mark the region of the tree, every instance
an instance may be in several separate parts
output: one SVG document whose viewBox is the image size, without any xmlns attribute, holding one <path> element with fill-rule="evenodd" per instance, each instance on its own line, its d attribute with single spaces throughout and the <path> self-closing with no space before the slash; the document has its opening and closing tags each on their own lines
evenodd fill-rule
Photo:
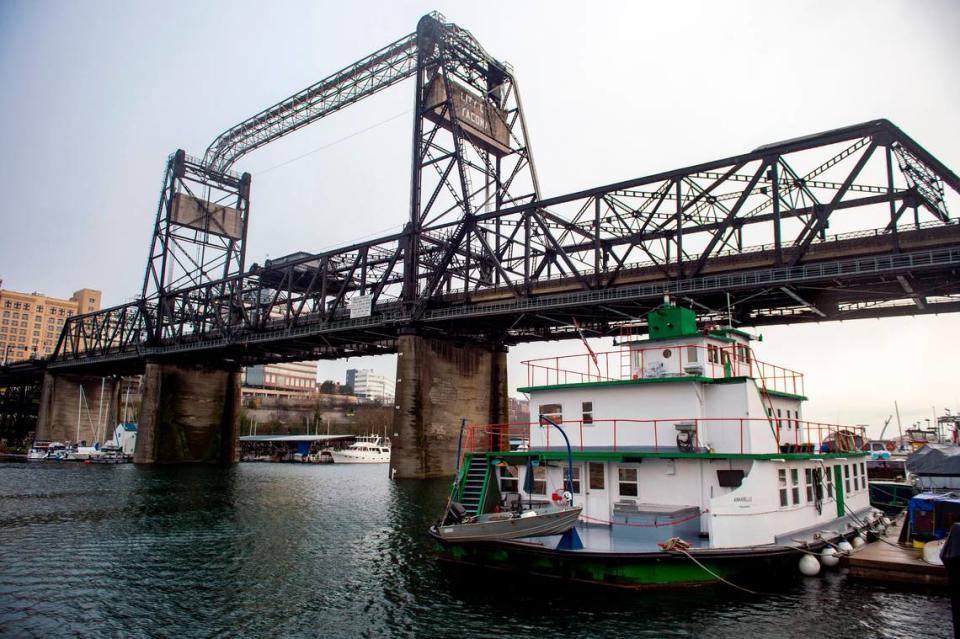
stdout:
<svg viewBox="0 0 960 639">
<path fill-rule="evenodd" d="M 359 433 L 364 434 L 369 433 L 383 435 L 384 431 L 389 429 L 392 424 L 393 418 L 393 410 L 389 407 L 367 404 L 358 407 L 356 411 L 355 423 Z"/>
<path fill-rule="evenodd" d="M 320 388 L 320 393 L 325 394 L 336 394 L 336 385 L 334 381 L 330 380 L 326 380 L 321 383 Z"/>
<path fill-rule="evenodd" d="M 349 385 L 344 385 L 340 387 L 340 394 L 345 395 L 354 396 L 354 390 L 353 386 Z"/>
</svg>

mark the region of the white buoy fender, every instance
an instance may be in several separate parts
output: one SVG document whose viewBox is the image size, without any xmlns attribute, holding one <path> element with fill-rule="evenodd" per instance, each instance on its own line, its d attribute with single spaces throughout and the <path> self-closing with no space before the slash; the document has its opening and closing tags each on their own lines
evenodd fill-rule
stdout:
<svg viewBox="0 0 960 639">
<path fill-rule="evenodd" d="M 848 553 L 853 550 L 853 546 L 846 540 L 841 540 L 837 545 L 837 550 L 844 553 Z"/>
<path fill-rule="evenodd" d="M 826 547 L 821 551 L 820 558 L 821 563 L 826 567 L 836 567 L 839 563 L 839 558 L 835 549 L 831 547 Z"/>
<path fill-rule="evenodd" d="M 808 554 L 804 554 L 799 561 L 798 567 L 801 573 L 806 576 L 816 576 L 820 571 L 820 562 L 812 555 Z"/>
<path fill-rule="evenodd" d="M 940 552 L 946 540 L 936 540 L 927 543 L 923 546 L 922 557 L 925 562 L 930 564 L 942 566 L 943 562 L 940 557 Z"/>
<path fill-rule="evenodd" d="M 859 548 L 865 545 L 867 541 L 860 535 L 856 535 L 852 540 L 852 544 L 853 548 Z"/>
<path fill-rule="evenodd" d="M 881 523 L 886 527 L 890 526 L 892 522 L 888 517 L 884 516 L 883 515 L 880 519 Z"/>
</svg>

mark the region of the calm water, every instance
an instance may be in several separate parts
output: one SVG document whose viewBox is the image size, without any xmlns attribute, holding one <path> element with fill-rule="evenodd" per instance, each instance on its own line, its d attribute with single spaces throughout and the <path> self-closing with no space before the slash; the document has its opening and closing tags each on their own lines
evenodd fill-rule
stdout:
<svg viewBox="0 0 960 639">
<path fill-rule="evenodd" d="M 785 574 L 779 583 L 763 585 L 775 594 L 751 596 L 722 587 L 679 592 L 623 593 L 446 569 L 432 559 L 430 542 L 423 532 L 446 498 L 447 482 L 390 482 L 384 466 L 244 464 L 231 468 L 156 468 L 0 463 L 0 635 L 6 636 L 225 637 L 304 636 L 384 637 L 516 636 L 787 637 L 952 637 L 949 599 L 920 592 L 864 586 L 838 573 L 808 580 Z"/>
</svg>

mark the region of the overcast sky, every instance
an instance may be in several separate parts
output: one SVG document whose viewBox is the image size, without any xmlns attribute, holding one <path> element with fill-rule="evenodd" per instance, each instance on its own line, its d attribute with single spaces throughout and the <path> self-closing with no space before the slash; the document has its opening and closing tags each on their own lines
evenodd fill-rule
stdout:
<svg viewBox="0 0 960 639">
<path fill-rule="evenodd" d="M 954 170 L 960 170 L 960 68 L 960 3 L 947 1 L 849 2 L 445 3 L 397 2 L 74 2 L 3 0 L 0 5 L 0 271 L 6 288 L 64 296 L 81 287 L 101 288 L 108 306 L 139 294 L 166 155 L 181 147 L 198 156 L 220 131 L 415 29 L 418 17 L 435 8 L 474 34 L 491 54 L 513 64 L 521 90 L 544 195 L 553 195 L 745 152 L 762 144 L 881 117 L 889 118 Z M 399 228 L 408 214 L 412 87 L 409 81 L 241 159 L 236 168 L 254 174 L 247 263 L 300 250 L 317 251 Z M 807 418 L 881 425 L 898 399 L 904 424 L 931 416 L 933 406 L 960 409 L 960 315 L 765 328 L 760 357 L 807 373 Z M 515 348 L 510 355 L 512 388 L 525 377 L 519 360 L 580 349 L 573 341 Z M 372 367 L 393 377 L 394 357 L 323 364 L 321 376 L 342 379 L 346 367 Z"/>
</svg>

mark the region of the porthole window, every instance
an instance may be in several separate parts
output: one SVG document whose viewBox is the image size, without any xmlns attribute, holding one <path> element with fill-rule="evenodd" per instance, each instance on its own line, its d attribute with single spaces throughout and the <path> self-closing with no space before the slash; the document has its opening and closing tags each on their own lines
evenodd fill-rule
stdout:
<svg viewBox="0 0 960 639">
<path fill-rule="evenodd" d="M 666 359 L 670 358 L 672 354 L 672 353 L 671 349 L 664 349 L 662 356 Z"/>
</svg>

